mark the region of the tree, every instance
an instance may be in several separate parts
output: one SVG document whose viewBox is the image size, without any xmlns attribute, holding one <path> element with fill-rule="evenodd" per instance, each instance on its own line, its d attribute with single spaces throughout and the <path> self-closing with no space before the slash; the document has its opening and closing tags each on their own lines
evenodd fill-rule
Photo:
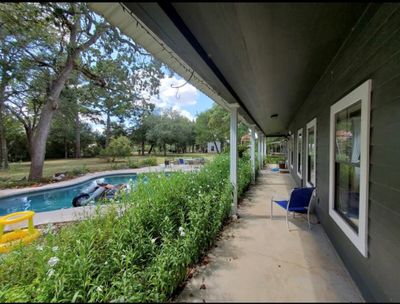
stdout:
<svg viewBox="0 0 400 304">
<path fill-rule="evenodd" d="M 224 145 L 229 137 L 230 135 L 230 116 L 228 112 L 218 105 L 215 104 L 212 108 L 206 111 L 199 114 L 196 120 L 195 126 L 196 136 L 196 142 L 199 144 L 204 145 L 210 142 L 214 142 L 216 149 L 217 147 L 217 153 L 223 152 L 218 150 L 217 141 L 221 142 L 221 150 L 223 150 Z M 238 138 L 240 139 L 244 134 L 248 133 L 248 128 L 241 122 L 239 122 L 238 127 Z"/>
<path fill-rule="evenodd" d="M 7 103 L 6 107 L 24 126 L 26 131 L 31 159 L 29 179 L 37 179 L 42 177 L 46 147 L 46 143 L 52 120 L 60 105 L 60 95 L 74 71 L 78 71 L 86 78 L 100 87 L 106 88 L 109 84 L 101 76 L 94 73 L 93 68 L 100 59 L 112 57 L 116 49 L 120 52 L 125 54 L 123 58 L 132 60 L 137 52 L 144 56 L 148 55 L 132 41 L 124 36 L 101 17 L 90 11 L 85 3 L 26 3 L 22 4 L 2 4 L 0 8 L 0 15 L 4 27 L 12 37 L 11 41 L 15 42 L 26 36 L 31 38 L 27 44 L 19 48 L 26 60 L 32 65 L 23 81 L 15 85 L 24 87 L 24 93 L 14 98 Z"/>
<path fill-rule="evenodd" d="M 108 84 L 106 87 L 100 87 L 95 84 L 92 85 L 93 98 L 92 111 L 96 113 L 101 117 L 106 117 L 98 120 L 105 125 L 106 145 L 107 146 L 112 134 L 112 118 L 116 117 L 121 124 L 126 120 L 134 124 L 137 116 L 142 116 L 144 112 L 151 111 L 155 106 L 148 102 L 151 96 L 157 94 L 160 84 L 159 79 L 164 76 L 161 70 L 161 66 L 158 62 L 154 61 L 141 62 L 134 58 L 127 58 L 123 53 L 114 58 L 99 60 L 94 69 L 95 73 L 101 75 Z"/>
</svg>

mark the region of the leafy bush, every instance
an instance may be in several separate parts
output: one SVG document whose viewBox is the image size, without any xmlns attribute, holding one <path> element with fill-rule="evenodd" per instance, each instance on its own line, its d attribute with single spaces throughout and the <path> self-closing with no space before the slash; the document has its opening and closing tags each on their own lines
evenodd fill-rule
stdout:
<svg viewBox="0 0 400 304">
<path fill-rule="evenodd" d="M 88 171 L 89 173 L 89 170 L 84 163 L 81 167 L 76 167 L 71 170 L 72 177 L 73 176 L 74 176 L 87 173 Z"/>
<path fill-rule="evenodd" d="M 134 190 L 119 197 L 121 204 L 112 205 L 105 215 L 97 214 L 84 221 L 63 227 L 58 233 L 50 232 L 40 241 L 19 249 L 5 256 L 0 256 L 0 302 L 111 302 L 160 302 L 167 301 L 176 289 L 186 279 L 188 267 L 197 262 L 213 243 L 230 211 L 232 194 L 232 187 L 229 181 L 229 157 L 222 155 L 215 158 L 213 162 L 204 166 L 199 172 L 179 172 L 168 175 L 158 173 L 139 175 Z M 240 159 L 238 169 L 238 191 L 242 194 L 250 182 L 250 163 Z M 118 207 L 123 207 L 124 211 L 119 216 Z"/>
<path fill-rule="evenodd" d="M 130 139 L 124 136 L 118 136 L 120 137 L 112 138 L 111 140 L 107 147 L 101 151 L 100 155 L 104 157 L 110 157 L 113 159 L 110 161 L 114 162 L 116 157 L 125 157 L 131 155 L 132 149 Z"/>
<path fill-rule="evenodd" d="M 157 166 L 157 158 L 155 157 L 149 157 L 151 158 L 146 158 L 140 161 L 139 164 L 140 167 L 153 166 Z"/>
<path fill-rule="evenodd" d="M 285 156 L 281 155 L 267 155 L 265 158 L 265 163 L 268 164 L 277 164 L 281 161 L 285 161 Z"/>
<path fill-rule="evenodd" d="M 127 167 L 132 169 L 137 168 L 141 167 L 140 166 L 138 161 L 134 159 L 129 158 L 127 161 Z"/>
</svg>

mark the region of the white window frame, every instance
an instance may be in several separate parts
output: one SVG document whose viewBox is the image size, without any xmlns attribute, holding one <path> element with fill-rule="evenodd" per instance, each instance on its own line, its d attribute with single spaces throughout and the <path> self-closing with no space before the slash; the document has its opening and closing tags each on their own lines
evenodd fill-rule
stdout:
<svg viewBox="0 0 400 304">
<path fill-rule="evenodd" d="M 317 155 L 316 155 L 317 135 L 317 118 L 313 118 L 306 126 L 306 172 L 305 176 L 306 182 L 307 187 L 316 187 L 316 173 L 317 175 L 316 159 Z M 314 139 L 315 143 L 314 148 L 314 167 L 315 173 L 313 183 L 313 185 L 308 182 L 308 161 L 309 147 L 309 132 L 308 132 L 310 128 L 314 128 Z M 312 192 L 315 196 L 316 191 Z"/>
<path fill-rule="evenodd" d="M 330 117 L 330 163 L 329 168 L 330 172 L 329 193 L 329 214 L 336 223 L 364 257 L 368 257 L 368 197 L 369 155 L 370 121 L 370 112 L 371 80 L 368 80 L 347 95 L 331 106 Z M 361 132 L 360 137 L 361 141 L 360 164 L 360 185 L 359 208 L 359 214 L 358 233 L 346 222 L 334 208 L 335 166 L 335 114 L 345 109 L 361 100 Z"/>
<path fill-rule="evenodd" d="M 291 135 L 291 143 L 289 159 L 290 159 L 290 166 L 293 171 L 293 163 L 294 163 L 293 161 L 295 152 L 293 151 L 295 151 L 294 134 L 293 132 Z"/>
<path fill-rule="evenodd" d="M 300 128 L 297 132 L 296 151 L 296 172 L 300 179 L 302 179 L 302 169 L 303 165 L 302 161 L 303 157 L 303 128 Z M 301 148 L 299 152 L 299 139 L 301 136 Z M 300 151 L 300 172 L 299 169 L 299 165 L 298 160 L 299 162 L 298 154 Z"/>
</svg>

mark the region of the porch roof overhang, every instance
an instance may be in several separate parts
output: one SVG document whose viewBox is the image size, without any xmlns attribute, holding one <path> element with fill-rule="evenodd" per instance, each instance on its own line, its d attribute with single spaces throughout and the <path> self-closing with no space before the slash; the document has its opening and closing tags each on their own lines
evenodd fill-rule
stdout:
<svg viewBox="0 0 400 304">
<path fill-rule="evenodd" d="M 239 117 L 249 125 L 256 125 L 258 130 L 267 135 L 285 135 L 291 120 L 314 86 L 324 73 L 342 44 L 367 7 L 366 3 L 185 3 L 176 3 L 161 2 L 157 3 L 90 3 L 91 7 L 154 55 L 211 98 L 226 108 L 233 104 L 239 104 Z M 278 118 L 271 118 L 271 114 L 278 114 Z"/>
</svg>

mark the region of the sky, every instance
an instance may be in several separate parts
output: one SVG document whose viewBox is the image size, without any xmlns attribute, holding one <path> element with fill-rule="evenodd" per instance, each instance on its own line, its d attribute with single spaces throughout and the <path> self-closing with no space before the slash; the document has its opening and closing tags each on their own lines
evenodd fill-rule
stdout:
<svg viewBox="0 0 400 304">
<path fill-rule="evenodd" d="M 177 111 L 182 115 L 193 121 L 195 120 L 198 114 L 207 110 L 213 106 L 214 102 L 207 96 L 190 84 L 188 83 L 183 86 L 177 91 L 177 89 L 170 86 L 180 86 L 187 81 L 175 73 L 172 77 L 168 77 L 168 73 L 165 73 L 165 77 L 160 80 L 159 96 L 153 96 L 149 99 L 151 103 L 155 104 L 156 110 L 164 111 L 171 108 Z M 102 132 L 105 128 L 105 125 L 93 123 L 89 120 L 88 121 L 94 130 Z"/>
<path fill-rule="evenodd" d="M 185 83 L 185 80 L 176 74 L 175 74 L 170 78 L 166 75 L 161 81 L 159 98 L 156 96 L 151 97 L 150 102 L 154 103 L 158 109 L 163 110 L 169 108 L 178 111 L 182 115 L 193 121 L 199 113 L 203 112 L 211 108 L 214 102 L 207 96 L 190 84 L 188 83 L 178 89 L 171 87 L 171 86 L 179 86 Z"/>
</svg>

